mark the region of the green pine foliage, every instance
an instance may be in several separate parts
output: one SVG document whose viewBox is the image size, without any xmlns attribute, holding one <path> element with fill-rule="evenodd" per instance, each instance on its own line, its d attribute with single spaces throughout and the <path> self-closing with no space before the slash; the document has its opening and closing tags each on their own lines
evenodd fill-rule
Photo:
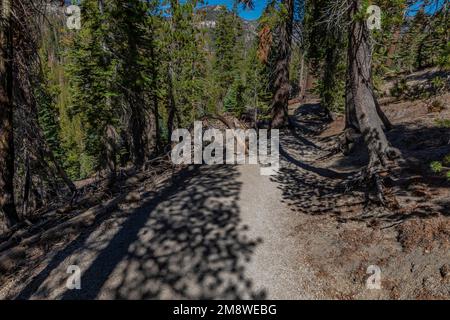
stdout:
<svg viewBox="0 0 450 320">
<path fill-rule="evenodd" d="M 162 80 L 161 102 L 165 107 L 163 119 L 163 130 L 167 130 L 164 126 L 167 122 L 171 107 L 170 105 L 173 97 L 175 112 L 174 118 L 176 126 L 185 128 L 190 126 L 193 121 L 203 114 L 208 107 L 207 98 L 208 94 L 205 90 L 206 85 L 207 55 L 204 49 L 206 46 L 204 32 L 199 25 L 199 17 L 194 14 L 195 10 L 195 1 L 188 1 L 182 4 L 175 1 L 170 1 L 172 5 L 170 8 L 171 19 L 162 20 L 160 39 L 160 52 L 161 60 L 159 60 L 161 72 L 160 76 Z"/>
<path fill-rule="evenodd" d="M 109 44 L 107 38 L 111 25 L 103 22 L 109 20 L 109 10 L 102 13 L 96 0 L 87 0 L 82 3 L 83 28 L 76 33 L 69 52 L 70 63 L 67 68 L 70 81 L 72 101 L 69 111 L 70 116 L 79 116 L 81 121 L 84 134 L 84 152 L 88 158 L 83 160 L 90 160 L 92 169 L 99 169 L 104 166 L 103 159 L 105 159 L 105 133 L 108 125 L 116 126 L 119 120 L 117 106 L 113 105 L 113 100 L 118 94 L 114 79 L 116 71 L 117 62 L 106 48 Z"/>
<path fill-rule="evenodd" d="M 258 44 L 256 40 L 253 47 L 249 50 L 245 64 L 245 87 L 244 98 L 245 104 L 249 106 L 258 113 L 258 118 L 261 120 L 267 119 L 270 107 L 272 95 L 270 85 L 270 66 L 264 64 L 259 61 L 257 53 L 258 49 Z"/>
<path fill-rule="evenodd" d="M 49 48 L 56 58 L 49 63 L 42 82 L 36 90 L 40 108 L 40 122 L 47 140 L 55 154 L 60 158 L 68 175 L 74 180 L 88 177 L 97 171 L 108 168 L 108 128 L 113 128 L 117 135 L 115 139 L 115 151 L 112 161 L 123 166 L 130 164 L 139 144 L 149 147 L 145 150 L 166 145 L 170 142 L 168 123 L 172 115 L 173 127 L 188 127 L 202 115 L 226 112 L 241 117 L 249 106 L 260 104 L 264 101 L 261 77 L 264 67 L 261 63 L 255 70 L 256 51 L 248 52 L 244 47 L 243 25 L 235 10 L 229 11 L 223 8 L 218 17 L 216 29 L 201 27 L 202 16 L 196 12 L 197 1 L 149 1 L 129 0 L 124 2 L 87 0 L 80 3 L 83 28 L 79 30 L 68 30 L 65 25 L 65 18 L 56 14 L 48 15 L 52 22 L 43 38 L 42 61 L 49 60 Z"/>
<path fill-rule="evenodd" d="M 427 67 L 440 66 L 445 69 L 449 69 L 449 46 L 450 24 L 448 16 L 448 6 L 443 6 L 434 13 L 426 13 L 423 7 L 412 17 L 408 17 L 404 22 L 402 27 L 405 31 L 400 40 L 400 47 L 396 56 L 396 62 L 398 71 L 406 71 L 410 72 Z"/>
<path fill-rule="evenodd" d="M 327 110 L 338 113 L 343 113 L 344 109 L 346 57 L 346 44 L 345 33 L 340 29 L 332 28 L 323 20 L 326 16 L 325 13 L 328 7 L 327 1 L 316 1 L 308 7 L 305 22 L 305 36 L 308 40 L 304 49 L 312 72 L 318 80 L 316 91 L 317 91 L 321 99 L 321 103 Z"/>
<path fill-rule="evenodd" d="M 197 10 L 198 1 L 156 0 L 145 1 L 131 0 L 120 2 L 109 0 L 86 0 L 81 2 L 82 16 L 82 30 L 68 30 L 65 25 L 65 17 L 54 13 L 48 15 L 50 22 L 44 31 L 40 56 L 43 62 L 40 80 L 35 86 L 35 96 L 38 102 L 39 122 L 49 145 L 72 179 L 80 179 L 106 168 L 107 142 L 106 129 L 113 127 L 117 135 L 113 161 L 123 166 L 133 164 L 133 154 L 139 142 L 146 146 L 146 155 L 169 144 L 169 121 L 175 127 L 190 127 L 193 121 L 204 115 L 225 112 L 240 118 L 254 115 L 260 120 L 269 119 L 273 87 L 273 72 L 277 49 L 277 27 L 283 16 L 283 9 L 272 0 L 258 22 L 255 39 L 250 41 L 242 19 L 238 17 L 236 7 L 231 11 L 223 7 L 215 14 L 216 28 L 200 25 L 204 18 Z M 405 17 L 404 12 L 409 1 L 403 0 L 385 0 L 376 4 L 382 7 L 382 31 L 373 30 L 373 76 L 376 89 L 385 76 L 435 65 L 445 69 L 449 67 L 448 13 L 441 9 L 432 16 L 421 11 L 414 17 Z M 345 28 L 330 28 L 323 20 L 329 2 L 320 0 L 308 3 L 302 25 L 302 43 L 294 43 L 290 67 L 292 97 L 298 94 L 301 64 L 316 78 L 316 89 L 322 103 L 328 110 L 338 113 L 343 112 L 347 46 Z M 261 32 L 270 32 L 270 37 L 263 39 L 259 37 Z"/>
<path fill-rule="evenodd" d="M 227 93 L 224 99 L 224 109 L 238 118 L 240 118 L 245 110 L 244 92 L 245 90 L 244 84 L 240 76 L 237 75 Z"/>
<path fill-rule="evenodd" d="M 214 41 L 215 55 L 213 65 L 217 87 L 219 88 L 218 102 L 221 103 L 223 99 L 228 100 L 227 103 L 230 103 L 228 94 L 235 95 L 239 94 L 236 91 L 240 85 L 241 77 L 241 68 L 243 56 L 243 33 L 241 21 L 237 16 L 235 12 L 229 12 L 226 8 L 222 8 L 214 31 Z M 239 110 L 229 110 L 230 105 L 224 106 L 225 109 L 234 113 L 239 113 Z M 241 109 L 245 106 L 233 106 Z"/>
<path fill-rule="evenodd" d="M 38 121 L 44 135 L 45 140 L 54 154 L 55 158 L 59 161 L 61 161 L 63 156 L 63 152 L 60 141 L 59 111 L 57 107 L 56 100 L 60 93 L 59 88 L 57 85 L 51 83 L 50 78 L 50 70 L 47 65 L 43 65 L 40 81 L 35 84 L 34 94 L 38 107 Z"/>
</svg>

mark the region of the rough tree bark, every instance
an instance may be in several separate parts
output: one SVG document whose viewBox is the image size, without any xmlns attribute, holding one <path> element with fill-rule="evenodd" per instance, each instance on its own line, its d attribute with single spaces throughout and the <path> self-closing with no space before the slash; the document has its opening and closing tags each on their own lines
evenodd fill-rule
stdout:
<svg viewBox="0 0 450 320">
<path fill-rule="evenodd" d="M 301 57 L 301 64 L 299 72 L 299 84 L 298 84 L 300 89 L 299 92 L 299 97 L 303 102 L 304 94 L 304 90 L 305 92 L 304 85 L 304 80 L 305 58 L 305 54 L 306 53 L 302 52 Z"/>
<path fill-rule="evenodd" d="M 14 171 L 13 112 L 13 88 L 12 84 L 13 80 L 12 59 L 13 55 L 12 20 L 12 9 L 11 0 L 3 0 L 1 2 L 0 45 L 0 211 L 5 215 L 5 219 L 8 227 L 15 225 L 19 220 L 15 205 L 14 196 L 14 187 L 13 183 Z"/>
<path fill-rule="evenodd" d="M 145 126 L 146 128 L 146 118 L 145 114 L 142 109 L 144 105 L 144 99 L 137 93 L 133 95 L 136 95 L 135 99 L 131 98 L 129 99 L 131 112 L 130 114 L 129 129 L 131 133 L 131 148 L 132 158 L 133 164 L 137 167 L 142 166 L 145 160 L 145 149 L 147 142 L 145 141 L 146 133 Z"/>
<path fill-rule="evenodd" d="M 160 130 L 159 121 L 159 104 L 156 89 L 158 86 L 158 72 L 155 65 L 157 60 L 156 57 L 156 53 L 154 49 L 154 38 L 153 31 L 150 31 L 150 57 L 152 60 L 151 68 L 152 88 L 152 93 L 153 109 L 152 107 L 155 129 L 155 147 L 157 154 L 160 150 L 161 146 Z"/>
<path fill-rule="evenodd" d="M 129 129 L 131 136 L 131 151 L 133 163 L 136 167 L 141 167 L 144 163 L 147 153 L 146 151 L 148 142 L 146 138 L 147 136 L 147 119 L 145 111 L 145 100 L 142 91 L 142 87 L 138 84 L 139 72 L 136 60 L 139 55 L 139 45 L 135 27 L 132 22 L 133 12 L 126 10 L 124 15 L 131 15 L 126 19 L 127 29 L 127 54 L 128 62 L 125 70 L 128 74 L 131 84 L 127 96 L 130 110 L 129 125 Z"/>
<path fill-rule="evenodd" d="M 393 40 L 390 46 L 389 47 L 387 54 L 387 58 L 386 65 L 387 67 L 391 67 L 394 61 L 394 56 L 396 52 L 397 46 L 399 42 L 401 34 L 401 24 L 400 24 L 395 27 L 394 35 L 393 36 Z"/>
<path fill-rule="evenodd" d="M 171 66 L 169 65 L 167 74 L 168 84 L 168 117 L 167 121 L 168 135 L 169 141 L 170 141 L 174 127 L 174 123 L 176 112 L 176 108 L 175 95 L 173 89 L 173 78 Z"/>
<path fill-rule="evenodd" d="M 22 218 L 26 218 L 28 211 L 28 207 L 31 184 L 31 183 L 30 163 L 27 149 L 25 149 L 25 157 L 24 155 L 25 163 L 25 173 L 23 190 L 22 205 L 22 213 L 21 211 Z"/>
<path fill-rule="evenodd" d="M 283 3 L 286 9 L 287 15 L 283 20 L 283 22 L 280 27 L 280 39 L 275 70 L 274 95 L 272 101 L 271 111 L 272 115 L 271 128 L 277 128 L 285 126 L 289 124 L 288 109 L 288 104 L 290 88 L 289 77 L 289 65 L 291 53 L 291 45 L 293 28 L 294 8 L 294 0 L 284 0 Z"/>
<path fill-rule="evenodd" d="M 357 141 L 360 135 L 359 126 L 356 116 L 355 106 L 352 93 L 350 80 L 351 76 L 351 68 L 347 67 L 347 72 L 345 90 L 345 126 L 343 139 L 340 143 L 340 147 L 345 156 L 352 152 Z M 350 61 L 348 61 L 348 67 L 350 65 Z"/>
<path fill-rule="evenodd" d="M 325 107 L 325 118 L 329 121 L 333 121 L 333 115 L 331 109 L 335 102 L 335 98 L 331 92 L 328 91 L 335 89 L 337 68 L 339 60 L 338 51 L 337 45 L 328 45 L 325 51 L 325 69 L 323 73 L 322 79 L 326 93 L 323 95 L 321 95 L 323 103 Z"/>
<path fill-rule="evenodd" d="M 111 186 L 115 182 L 117 169 L 115 160 L 117 155 L 117 142 L 119 138 L 116 129 L 111 125 L 106 126 L 105 140 L 106 152 L 106 164 L 111 177 L 109 177 Z"/>
<path fill-rule="evenodd" d="M 112 136 L 115 129 L 109 124 L 105 129 L 105 133 L 104 137 L 106 144 L 106 158 L 105 160 L 107 169 L 111 175 L 111 180 L 110 178 L 111 185 L 114 181 L 116 176 L 116 161 L 114 149 L 115 149 L 115 142 Z M 105 39 L 101 40 L 102 49 L 105 53 L 102 58 L 105 68 L 110 62 L 106 52 L 108 52 L 108 48 Z M 102 18 L 102 22 L 104 22 L 105 7 L 104 0 L 98 0 L 98 6 L 100 14 Z M 107 97 L 106 100 L 107 109 L 109 110 L 111 109 L 112 101 L 111 97 Z"/>
<path fill-rule="evenodd" d="M 177 110 L 177 101 L 175 100 L 175 96 L 174 79 L 176 75 L 176 70 L 178 70 L 179 63 L 178 59 L 171 59 L 168 64 L 167 69 L 167 81 L 168 85 L 167 100 L 168 113 L 167 126 L 168 132 L 169 146 L 171 143 L 171 139 L 172 133 L 174 129 L 175 118 L 178 117 Z M 170 19 L 170 29 L 172 34 L 174 34 L 177 27 L 176 23 L 177 23 L 176 19 Z M 174 13 L 180 4 L 178 0 L 170 0 L 170 5 Z M 178 45 L 177 41 L 173 41 L 170 45 L 171 52 L 176 52 Z"/>
<path fill-rule="evenodd" d="M 60 177 L 73 194 L 76 193 L 77 190 L 75 185 L 72 181 L 67 175 L 67 174 L 63 168 L 55 157 L 53 152 L 45 141 L 44 142 L 42 147 L 42 151 L 46 157 L 48 157 L 53 164 L 56 170 L 56 171 Z"/>
<path fill-rule="evenodd" d="M 383 129 L 383 120 L 387 120 L 379 107 L 373 91 L 371 74 L 372 54 L 370 40 L 370 34 L 364 19 L 357 18 L 357 14 L 361 8 L 361 0 L 348 0 L 349 8 L 349 24 L 348 35 L 349 39 L 348 46 L 348 72 L 346 102 L 347 127 L 357 131 L 361 133 L 363 137 L 369 153 L 369 161 L 368 172 L 373 172 L 374 169 L 386 165 L 386 160 L 395 158 L 399 155 L 398 150 L 390 146 Z"/>
</svg>

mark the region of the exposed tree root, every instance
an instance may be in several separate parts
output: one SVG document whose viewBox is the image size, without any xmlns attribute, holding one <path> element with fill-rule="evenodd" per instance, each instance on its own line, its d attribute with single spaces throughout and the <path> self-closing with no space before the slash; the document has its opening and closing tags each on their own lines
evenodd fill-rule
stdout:
<svg viewBox="0 0 450 320">
<path fill-rule="evenodd" d="M 361 134 L 357 132 L 354 128 L 347 128 L 347 130 L 346 128 L 340 137 L 339 138 L 336 147 L 339 150 L 345 155 L 352 153 L 358 141 L 362 138 Z"/>
<path fill-rule="evenodd" d="M 400 153 L 396 148 L 388 147 L 383 154 L 379 155 L 372 154 L 371 159 L 368 166 L 353 176 L 345 185 L 346 191 L 357 189 L 366 189 L 366 199 L 368 203 L 372 203 L 390 209 L 398 209 L 398 202 L 395 196 L 388 186 L 392 180 L 396 180 L 391 176 L 395 174 L 395 169 L 398 168 L 398 162 L 401 158 Z"/>
</svg>

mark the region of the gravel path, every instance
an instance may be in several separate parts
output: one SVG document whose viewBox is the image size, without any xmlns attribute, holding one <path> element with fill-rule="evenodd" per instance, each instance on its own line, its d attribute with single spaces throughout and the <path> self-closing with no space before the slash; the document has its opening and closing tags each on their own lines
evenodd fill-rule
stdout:
<svg viewBox="0 0 450 320">
<path fill-rule="evenodd" d="M 443 240 L 437 239 L 434 252 L 418 247 L 412 252 L 406 251 L 399 242 L 400 222 L 426 230 L 422 223 L 430 223 L 431 219 L 444 230 L 448 230 L 448 198 L 447 193 L 435 193 L 435 203 L 441 202 L 443 216 L 430 217 L 422 222 L 413 211 L 407 214 L 394 211 L 381 214 L 375 206 L 364 206 L 364 193 L 357 189 L 350 192 L 343 187 L 350 173 L 358 171 L 366 161 L 358 152 L 351 158 L 329 152 L 336 141 L 318 137 L 323 121 L 319 106 L 313 102 L 290 114 L 296 119 L 296 129 L 281 134 L 281 172 L 273 177 L 262 176 L 258 166 L 195 166 L 181 172 L 166 186 L 162 186 L 155 192 L 143 191 L 93 227 L 83 229 L 75 239 L 63 239 L 52 246 L 27 249 L 27 263 L 0 288 L 0 298 L 39 299 L 196 299 L 321 299 L 326 298 L 349 299 L 385 299 L 448 298 L 449 288 L 442 275 L 443 268 L 448 265 L 448 250 L 438 248 L 439 241 L 446 244 L 445 232 L 440 233 Z M 373 264 L 381 266 L 383 271 L 383 289 L 375 291 L 366 289 L 367 267 Z M 76 264 L 81 270 L 81 290 L 66 289 L 67 267 Z M 341 130 L 335 125 L 325 138 Z M 405 203 L 403 207 L 414 208 L 414 204 Z"/>
<path fill-rule="evenodd" d="M 317 284 L 317 280 L 312 272 L 307 266 L 304 259 L 303 247 L 295 227 L 301 223 L 299 215 L 293 215 L 291 211 L 282 200 L 282 193 L 277 184 L 269 176 L 260 176 L 258 166 L 245 165 L 238 168 L 241 173 L 240 179 L 243 184 L 239 204 L 244 224 L 250 225 L 249 233 L 251 237 L 258 237 L 262 239 L 261 244 L 256 248 L 253 256 L 246 270 L 255 283 L 255 287 L 265 289 L 269 299 L 316 299 L 320 297 Z"/>
<path fill-rule="evenodd" d="M 159 194 L 142 194 L 141 198 L 150 200 L 123 206 L 94 228 L 84 231 L 74 240 L 48 252 L 46 260 L 31 270 L 22 270 L 23 278 L 2 291 L 4 296 L 22 299 L 230 299 L 238 298 L 307 299 L 319 297 L 315 291 L 314 278 L 302 258 L 302 248 L 294 229 L 297 224 L 290 211 L 281 200 L 281 192 L 270 177 L 260 175 L 259 166 L 252 165 L 236 166 L 199 166 L 190 168 L 174 179 L 171 185 L 161 190 Z M 81 290 L 68 290 L 65 285 L 69 276 L 67 270 L 70 265 L 78 265 L 81 271 Z"/>
</svg>

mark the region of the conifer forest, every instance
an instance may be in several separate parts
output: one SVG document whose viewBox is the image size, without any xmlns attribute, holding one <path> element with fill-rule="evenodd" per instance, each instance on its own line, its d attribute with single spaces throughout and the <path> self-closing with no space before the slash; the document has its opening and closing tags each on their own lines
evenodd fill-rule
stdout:
<svg viewBox="0 0 450 320">
<path fill-rule="evenodd" d="M 331 299 L 450 300 L 450 5 L 446 0 L 0 0 L 0 300 L 56 299 L 197 300 L 271 299 L 278 300 Z"/>
</svg>

